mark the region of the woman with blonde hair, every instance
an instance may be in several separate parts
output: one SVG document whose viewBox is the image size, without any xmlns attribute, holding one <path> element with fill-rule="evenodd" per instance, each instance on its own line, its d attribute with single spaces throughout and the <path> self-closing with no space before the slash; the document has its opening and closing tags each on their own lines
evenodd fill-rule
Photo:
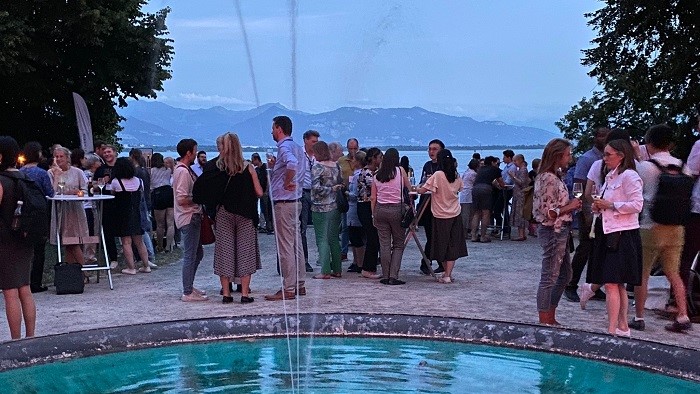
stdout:
<svg viewBox="0 0 700 394">
<path fill-rule="evenodd" d="M 582 207 L 581 200 L 575 198 L 570 200 L 567 188 L 562 179 L 567 167 L 571 160 L 571 145 L 569 141 L 559 138 L 555 138 L 546 145 L 535 182 L 533 208 L 535 218 L 539 224 L 538 229 L 538 236 L 543 253 L 541 276 L 537 294 L 537 306 L 539 313 L 539 322 L 544 324 L 559 325 L 555 318 L 555 310 L 567 284 L 571 280 L 572 272 L 571 262 L 567 249 L 567 244 L 571 223 L 573 219 L 572 212 Z"/>
<path fill-rule="evenodd" d="M 230 283 L 236 278 L 241 278 L 241 303 L 250 303 L 255 300 L 249 296 L 251 275 L 261 268 L 260 250 L 256 231 L 259 218 L 257 210 L 257 200 L 264 194 L 253 165 L 244 161 L 240 141 L 236 134 L 228 132 L 223 135 L 219 157 L 216 164 L 219 175 L 211 180 L 215 184 L 214 189 L 220 190 L 216 212 L 214 264 L 214 273 L 220 277 L 223 297 L 221 302 L 226 303 L 234 302 L 230 290 Z"/>
</svg>

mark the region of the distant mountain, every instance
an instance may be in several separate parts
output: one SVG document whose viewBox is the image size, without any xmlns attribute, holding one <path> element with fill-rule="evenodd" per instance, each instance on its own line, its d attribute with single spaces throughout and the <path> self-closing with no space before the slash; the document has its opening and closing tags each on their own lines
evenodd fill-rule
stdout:
<svg viewBox="0 0 700 394">
<path fill-rule="evenodd" d="M 288 109 L 278 103 L 266 104 L 247 111 L 234 111 L 219 107 L 195 110 L 175 108 L 162 103 L 150 101 L 135 101 L 119 111 L 127 119 L 120 124 L 125 128 L 119 135 L 124 143 L 130 146 L 160 146 L 173 145 L 183 138 L 194 138 L 202 145 L 214 145 L 217 136 L 227 131 L 236 132 L 245 146 L 271 146 L 273 142 L 270 134 L 272 118 L 278 115 L 287 115 L 292 119 L 294 127 L 293 135 L 298 136 L 308 129 L 318 130 L 323 140 L 344 142 L 349 138 L 354 137 L 360 140 L 362 146 L 379 146 L 408 145 L 425 146 L 431 139 L 439 138 L 447 145 L 478 146 L 483 145 L 526 145 L 545 144 L 558 135 L 540 128 L 508 125 L 502 122 L 486 121 L 480 122 L 468 117 L 460 117 L 431 112 L 420 107 L 363 109 L 352 107 L 344 107 L 326 113 L 312 114 Z"/>
</svg>

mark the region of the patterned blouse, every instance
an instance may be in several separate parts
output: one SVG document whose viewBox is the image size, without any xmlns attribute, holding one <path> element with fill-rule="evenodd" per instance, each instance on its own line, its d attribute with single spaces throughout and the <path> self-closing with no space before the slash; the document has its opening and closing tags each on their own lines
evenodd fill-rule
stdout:
<svg viewBox="0 0 700 394">
<path fill-rule="evenodd" d="M 569 193 L 567 188 L 562 179 L 556 175 L 550 172 L 545 172 L 536 177 L 534 189 L 533 212 L 535 220 L 545 226 L 553 226 L 555 232 L 559 233 L 565 222 L 571 222 L 573 219 L 571 213 L 562 214 L 554 219 L 549 218 L 548 211 L 565 206 L 569 201 Z"/>
<path fill-rule="evenodd" d="M 365 167 L 359 172 L 357 180 L 357 202 L 370 202 L 371 192 L 371 187 L 375 173 L 369 169 Z"/>
<path fill-rule="evenodd" d="M 343 183 L 340 168 L 337 164 L 331 168 L 318 162 L 311 168 L 311 212 L 329 212 L 337 209 L 336 199 L 336 195 L 332 188 L 334 186 Z"/>
</svg>

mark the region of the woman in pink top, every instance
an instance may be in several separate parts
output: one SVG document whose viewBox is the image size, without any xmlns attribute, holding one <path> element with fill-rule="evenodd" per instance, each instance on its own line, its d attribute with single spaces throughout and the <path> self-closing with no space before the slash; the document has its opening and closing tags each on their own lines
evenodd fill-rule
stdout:
<svg viewBox="0 0 700 394">
<path fill-rule="evenodd" d="M 614 168 L 606 175 L 602 190 L 602 197 L 593 199 L 593 211 L 601 214 L 602 220 L 597 220 L 595 226 L 594 248 L 589 264 L 593 264 L 591 271 L 591 282 L 604 284 L 606 292 L 606 303 L 608 315 L 608 330 L 611 335 L 630 337 L 630 332 L 627 319 L 628 299 L 625 284 L 640 286 L 642 273 L 642 248 L 638 217 L 643 208 L 642 180 L 636 171 L 633 148 L 627 140 L 613 140 L 605 147 L 603 160 L 607 168 Z M 581 291 L 581 306 L 585 307 L 586 301 L 592 297 L 597 288 L 586 282 Z"/>
<path fill-rule="evenodd" d="M 458 176 L 454 158 L 449 149 L 442 149 L 437 155 L 438 170 L 427 180 L 425 184 L 417 189 L 418 193 L 431 192 L 431 210 L 433 215 L 432 224 L 432 240 L 429 259 L 439 261 L 445 270 L 442 277 L 438 278 L 439 283 L 452 283 L 452 271 L 457 258 L 468 256 L 461 216 L 461 208 L 458 195 L 463 186 L 462 179 Z"/>
<path fill-rule="evenodd" d="M 390 285 L 401 285 L 406 283 L 398 279 L 401 262 L 405 244 L 405 229 L 401 227 L 401 211 L 403 188 L 410 185 L 406 172 L 400 165 L 398 151 L 394 148 L 390 148 L 385 153 L 381 164 L 372 182 L 370 199 L 374 224 L 377 229 L 379 237 L 381 265 L 383 278 L 380 283 Z"/>
</svg>

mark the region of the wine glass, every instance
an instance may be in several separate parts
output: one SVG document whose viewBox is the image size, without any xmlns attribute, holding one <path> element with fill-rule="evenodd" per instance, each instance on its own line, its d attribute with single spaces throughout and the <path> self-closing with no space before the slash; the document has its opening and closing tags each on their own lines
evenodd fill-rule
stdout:
<svg viewBox="0 0 700 394">
<path fill-rule="evenodd" d="M 595 199 L 599 199 L 601 198 L 601 194 L 600 187 L 596 184 L 594 184 L 592 188 L 591 196 Z"/>
<path fill-rule="evenodd" d="M 269 148 L 267 149 L 266 150 L 266 156 L 268 168 L 266 169 L 271 170 L 270 166 L 274 158 L 273 149 Z"/>
<path fill-rule="evenodd" d="M 105 186 L 105 182 L 104 178 L 98 178 L 97 183 L 97 185 L 100 190 L 100 195 L 104 194 L 103 193 L 103 189 Z"/>
<path fill-rule="evenodd" d="M 59 179 L 57 184 L 59 189 L 59 194 L 62 195 L 64 194 L 65 184 L 66 186 L 65 177 L 61 176 Z"/>
<path fill-rule="evenodd" d="M 573 184 L 573 189 L 572 189 L 574 197 L 578 199 L 579 199 L 582 197 L 583 193 L 583 187 L 582 183 L 578 182 L 577 182 Z"/>
</svg>

